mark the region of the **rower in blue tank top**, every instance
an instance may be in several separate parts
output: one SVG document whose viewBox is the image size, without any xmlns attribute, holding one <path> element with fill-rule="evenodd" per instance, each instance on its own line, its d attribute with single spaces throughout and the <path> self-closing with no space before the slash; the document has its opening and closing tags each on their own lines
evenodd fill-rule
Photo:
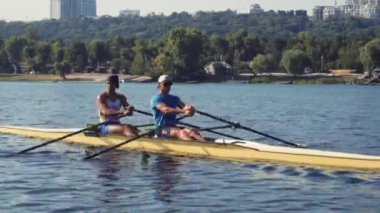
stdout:
<svg viewBox="0 0 380 213">
<path fill-rule="evenodd" d="M 176 118 L 178 114 L 181 114 L 189 116 L 193 116 L 195 112 L 195 108 L 193 106 L 186 104 L 181 101 L 179 97 L 169 94 L 173 82 L 170 76 L 166 75 L 161 75 L 158 80 L 158 88 L 160 92 L 152 97 L 150 105 L 153 112 L 153 117 L 155 125 L 156 131 L 156 136 L 161 137 L 177 138 L 184 140 L 191 140 L 206 141 L 197 130 L 188 128 L 182 129 L 176 126 L 177 122 Z"/>
<path fill-rule="evenodd" d="M 115 92 L 118 87 L 119 89 L 119 79 L 117 75 L 110 75 L 107 80 L 107 87 L 106 91 L 102 93 L 98 96 L 96 101 L 99 112 L 100 121 L 102 122 L 107 121 L 107 123 L 100 126 L 100 132 L 103 136 L 111 134 L 118 134 L 123 135 L 129 137 L 134 137 L 138 135 L 138 131 L 134 126 L 126 124 L 122 124 L 118 118 L 118 116 L 125 114 L 126 115 L 132 115 L 134 108 L 127 101 L 127 97 L 121 94 Z"/>
</svg>

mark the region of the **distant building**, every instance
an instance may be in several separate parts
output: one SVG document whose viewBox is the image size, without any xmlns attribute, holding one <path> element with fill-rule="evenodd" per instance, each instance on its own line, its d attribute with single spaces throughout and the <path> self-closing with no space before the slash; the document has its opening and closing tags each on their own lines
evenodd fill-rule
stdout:
<svg viewBox="0 0 380 213">
<path fill-rule="evenodd" d="M 128 17 L 139 17 L 140 15 L 140 10 L 122 10 L 121 12 L 120 10 L 119 16 Z"/>
<path fill-rule="evenodd" d="M 332 18 L 336 18 L 339 17 L 339 12 L 338 8 L 337 8 L 333 6 L 326 6 L 325 8 L 324 6 L 323 13 L 323 18 L 324 20 Z"/>
<path fill-rule="evenodd" d="M 207 64 L 204 69 L 207 74 L 212 75 L 231 75 L 233 74 L 233 70 L 232 66 L 225 62 L 212 62 L 208 64 Z"/>
<path fill-rule="evenodd" d="M 51 18 L 54 19 L 67 19 L 76 18 L 81 16 L 92 17 L 96 17 L 96 0 L 51 0 L 50 5 L 50 10 Z"/>
<path fill-rule="evenodd" d="M 252 4 L 250 8 L 250 12 L 251 14 L 260 13 L 264 12 L 264 11 L 259 4 Z"/>
<path fill-rule="evenodd" d="M 367 18 L 371 18 L 380 17 L 380 0 L 346 0 L 345 5 L 333 6 L 319 6 L 314 8 L 313 13 L 313 17 L 315 21 L 325 20 L 332 17 L 351 16 L 356 17 Z"/>
<path fill-rule="evenodd" d="M 318 6 L 314 8 L 313 11 L 313 17 L 314 21 L 319 21 L 323 20 L 323 14 L 324 6 Z"/>
</svg>

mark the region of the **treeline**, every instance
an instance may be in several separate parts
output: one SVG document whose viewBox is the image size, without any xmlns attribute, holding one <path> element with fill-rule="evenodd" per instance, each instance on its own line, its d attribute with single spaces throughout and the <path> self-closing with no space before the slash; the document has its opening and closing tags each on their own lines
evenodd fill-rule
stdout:
<svg viewBox="0 0 380 213">
<path fill-rule="evenodd" d="M 73 41 L 66 44 L 61 40 L 53 39 L 46 41 L 40 39 L 38 30 L 29 27 L 24 35 L 0 40 L 0 72 L 5 73 L 20 71 L 19 66 L 23 64 L 27 71 L 35 71 L 39 73 L 53 73 L 60 74 L 63 78 L 66 73 L 91 71 L 95 68 L 106 67 L 112 67 L 112 71 L 131 74 L 148 75 L 154 77 L 164 73 L 172 74 L 177 80 L 184 81 L 205 78 L 204 66 L 210 61 L 225 61 L 234 66 L 236 72 L 286 72 L 295 74 L 303 73 L 305 67 L 311 67 L 316 72 L 334 68 L 343 69 L 356 69 L 360 72 L 380 66 L 380 39 L 367 36 L 359 37 L 339 36 L 327 39 L 314 36 L 309 32 L 301 32 L 289 38 L 270 38 L 251 35 L 246 30 L 239 30 L 224 36 L 208 35 L 195 28 L 177 28 L 170 31 L 161 39 L 144 40 L 133 37 L 124 37 L 116 36 L 111 39 L 103 40 L 97 39 L 86 41 Z"/>
<path fill-rule="evenodd" d="M 67 20 L 47 20 L 32 22 L 10 22 L 0 21 L 0 38 L 6 39 L 15 36 L 20 36 L 24 34 L 26 28 L 32 28 L 38 30 L 39 34 L 41 40 L 58 39 L 66 43 L 74 40 L 87 41 L 95 39 L 100 39 L 104 40 L 112 38 L 116 36 L 129 37 L 135 37 L 141 39 L 162 39 L 172 28 L 193 27 L 208 35 L 226 36 L 243 28 L 247 33 L 258 37 L 275 38 L 289 38 L 294 36 L 303 31 L 308 31 L 311 35 L 321 37 L 328 38 L 340 36 L 357 37 L 361 37 L 364 35 L 371 37 L 380 37 L 380 19 L 363 19 L 351 17 L 343 19 L 333 19 L 321 22 L 312 22 L 307 15 L 306 11 L 301 10 L 295 11 L 273 11 L 251 14 L 239 14 L 230 10 L 221 12 L 198 12 L 195 14 L 190 14 L 185 12 L 179 13 L 173 13 L 169 16 L 157 15 L 152 14 L 145 17 L 115 17 L 103 16 L 95 19 L 82 17 L 77 19 Z"/>
</svg>

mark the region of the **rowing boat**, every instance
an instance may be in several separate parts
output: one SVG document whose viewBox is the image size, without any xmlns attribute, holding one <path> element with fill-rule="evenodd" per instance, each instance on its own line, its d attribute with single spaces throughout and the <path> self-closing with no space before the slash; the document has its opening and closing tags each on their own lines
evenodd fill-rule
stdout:
<svg viewBox="0 0 380 213">
<path fill-rule="evenodd" d="M 203 157 L 234 161 L 255 162 L 268 162 L 284 164 L 301 165 L 347 169 L 362 170 L 380 171 L 380 157 L 376 156 L 316 150 L 269 145 L 258 143 L 253 141 L 235 140 L 220 139 L 210 142 L 185 141 L 169 139 L 147 138 L 141 138 L 118 148 L 124 150 L 128 150 L 145 151 L 155 153 L 163 153 L 171 155 L 198 157 Z M 78 130 L 79 129 L 48 129 L 27 127 L 9 126 L 4 126 L 0 125 L 0 133 L 17 135 L 34 138 L 51 139 L 58 138 Z M 71 144 L 78 144 L 96 146 L 111 146 L 126 140 L 125 137 L 113 135 L 105 137 L 87 136 L 83 133 L 81 133 L 64 139 L 65 142 Z"/>
</svg>

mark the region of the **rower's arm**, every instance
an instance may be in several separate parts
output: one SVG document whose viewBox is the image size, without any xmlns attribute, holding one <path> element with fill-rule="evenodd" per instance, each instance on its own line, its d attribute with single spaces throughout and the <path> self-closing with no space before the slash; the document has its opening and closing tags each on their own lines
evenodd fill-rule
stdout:
<svg viewBox="0 0 380 213">
<path fill-rule="evenodd" d="M 162 112 L 164 114 L 184 114 L 186 111 L 184 109 L 180 108 L 173 108 L 168 106 L 164 103 L 160 103 L 156 105 L 156 108 Z"/>
<path fill-rule="evenodd" d="M 134 107 L 129 104 L 126 97 L 124 95 L 120 95 L 119 93 L 119 99 L 120 99 L 122 104 L 124 108 L 124 113 L 128 115 L 132 115 L 133 113 Z"/>
<path fill-rule="evenodd" d="M 163 103 L 160 103 L 156 105 L 156 108 L 162 112 L 164 114 L 183 114 L 189 116 L 193 116 L 195 111 L 195 110 L 192 106 L 188 105 L 179 106 L 178 108 L 174 108 L 170 107 Z"/>
<path fill-rule="evenodd" d="M 97 98 L 96 103 L 99 110 L 102 115 L 109 116 L 116 115 L 120 115 L 124 113 L 123 111 L 117 110 L 109 109 L 106 104 L 105 97 L 103 95 L 99 95 Z"/>
</svg>

